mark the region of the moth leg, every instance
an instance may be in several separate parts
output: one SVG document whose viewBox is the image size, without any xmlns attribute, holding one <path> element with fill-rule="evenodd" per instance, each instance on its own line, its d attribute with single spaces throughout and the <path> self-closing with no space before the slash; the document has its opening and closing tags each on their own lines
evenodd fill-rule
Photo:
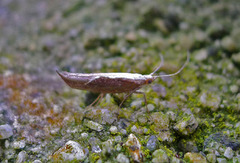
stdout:
<svg viewBox="0 0 240 163">
<path fill-rule="evenodd" d="M 125 95 L 123 100 L 122 101 L 119 106 L 120 109 L 121 107 L 124 102 L 133 92 L 131 92 Z"/>
<path fill-rule="evenodd" d="M 92 107 L 98 100 L 98 104 L 99 102 L 102 98 L 104 94 L 102 93 L 98 94 L 100 95 L 87 107 Z M 99 99 L 100 99 L 100 100 L 99 101 Z"/>
<path fill-rule="evenodd" d="M 124 98 L 120 104 L 119 107 L 121 108 L 122 105 L 127 98 L 139 89 L 141 88 L 139 87 L 137 88 L 136 88 L 124 96 Z"/>
<path fill-rule="evenodd" d="M 142 94 L 144 97 L 145 106 L 147 110 L 148 113 L 147 103 L 146 94 L 144 92 L 138 91 L 133 92 L 137 94 Z"/>
</svg>

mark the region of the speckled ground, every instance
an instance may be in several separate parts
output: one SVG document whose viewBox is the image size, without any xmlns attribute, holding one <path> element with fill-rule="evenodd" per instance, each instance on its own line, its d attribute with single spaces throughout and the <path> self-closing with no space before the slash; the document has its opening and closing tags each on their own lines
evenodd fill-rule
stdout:
<svg viewBox="0 0 240 163">
<path fill-rule="evenodd" d="M 94 0 L 44 0 L 40 1 L 20 0 L 0 0 L 0 162 L 120 162 L 211 162 L 240 162 L 240 27 L 240 5 L 238 0 L 225 1 L 221 0 L 202 1 L 176 0 L 169 1 L 163 0 L 150 1 L 142 0 L 120 1 Z M 145 74 L 150 74 L 160 63 L 160 52 L 164 58 L 164 65 L 157 74 L 167 74 L 176 72 L 185 61 L 189 50 L 191 60 L 181 73 L 173 77 L 167 77 L 158 79 L 152 84 L 141 89 L 146 95 L 148 104 L 146 109 L 143 96 L 139 94 L 134 94 L 124 103 L 122 108 L 118 107 L 124 96 L 120 94 L 105 96 L 97 106 L 87 107 L 98 95 L 85 91 L 70 89 L 57 74 L 56 70 L 84 73 L 111 72 L 127 72 Z"/>
</svg>

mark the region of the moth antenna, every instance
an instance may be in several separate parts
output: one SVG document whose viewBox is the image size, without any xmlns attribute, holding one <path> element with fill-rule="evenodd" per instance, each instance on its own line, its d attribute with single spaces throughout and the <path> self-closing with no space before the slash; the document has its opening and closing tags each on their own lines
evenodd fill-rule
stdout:
<svg viewBox="0 0 240 163">
<path fill-rule="evenodd" d="M 155 73 L 162 67 L 164 63 L 164 59 L 162 55 L 160 53 L 161 62 L 159 66 L 150 74 L 151 76 Z"/>
<path fill-rule="evenodd" d="M 188 50 L 187 57 L 187 59 L 181 68 L 176 72 L 172 74 L 161 75 L 157 76 L 152 76 L 155 77 L 157 78 L 158 77 L 165 77 L 174 76 L 178 74 L 185 68 L 188 63 L 190 58 L 190 54 Z M 155 72 L 155 71 L 154 70 L 154 72 Z"/>
</svg>

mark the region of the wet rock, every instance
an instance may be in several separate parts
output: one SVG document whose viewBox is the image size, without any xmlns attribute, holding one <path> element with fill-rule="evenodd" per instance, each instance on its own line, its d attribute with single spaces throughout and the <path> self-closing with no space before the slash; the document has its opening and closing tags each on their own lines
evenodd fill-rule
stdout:
<svg viewBox="0 0 240 163">
<path fill-rule="evenodd" d="M 197 129 L 198 125 L 198 123 L 194 116 L 189 109 L 185 109 L 183 114 L 177 118 L 177 121 L 175 127 L 174 125 L 174 130 L 178 132 L 183 135 L 187 135 L 191 134 Z"/>
<path fill-rule="evenodd" d="M 26 159 L 27 155 L 26 151 L 22 151 L 20 152 L 19 153 L 17 157 L 16 162 L 17 163 L 24 163 L 25 162 L 27 158 Z"/>
<path fill-rule="evenodd" d="M 118 162 L 121 163 L 129 163 L 130 162 L 126 155 L 125 155 L 121 153 L 119 155 L 118 153 L 117 160 Z"/>
<path fill-rule="evenodd" d="M 157 133 L 158 133 L 157 138 L 162 141 L 167 141 L 171 142 L 172 140 L 171 135 L 170 137 L 169 122 L 169 117 L 166 115 L 160 112 L 155 112 L 153 113 L 152 113 L 150 117 L 151 117 L 151 120 L 150 120 L 152 124 L 151 128 Z"/>
<path fill-rule="evenodd" d="M 158 145 L 159 142 L 156 136 L 152 135 L 153 136 L 150 136 L 146 145 L 147 148 L 151 151 L 153 151 L 157 149 L 159 144 Z"/>
<path fill-rule="evenodd" d="M 7 124 L 3 125 L 0 125 L 0 139 L 6 139 L 12 136 L 13 134 L 13 130 L 11 126 Z"/>
<path fill-rule="evenodd" d="M 205 107 L 209 108 L 213 111 L 215 111 L 219 108 L 221 101 L 221 100 L 220 96 L 217 95 L 209 92 L 205 92 L 201 94 L 200 97 L 200 102 L 204 108 Z"/>
<path fill-rule="evenodd" d="M 225 145 L 223 146 L 229 147 L 233 150 L 235 151 L 239 149 L 240 148 L 240 144 L 237 140 L 233 139 L 230 139 L 228 136 L 221 133 L 217 133 L 210 135 L 204 142 L 204 149 L 209 148 L 215 147 L 211 145 L 214 144 L 219 143 L 221 145 Z"/>
<path fill-rule="evenodd" d="M 207 163 L 207 161 L 205 157 L 199 153 L 191 153 L 189 152 L 184 155 L 184 159 L 185 161 L 195 163 L 193 162 L 203 163 Z"/>
<path fill-rule="evenodd" d="M 207 161 L 211 163 L 215 163 L 217 159 L 215 154 L 211 153 L 206 155 Z"/>
<path fill-rule="evenodd" d="M 227 163 L 227 160 L 224 158 L 217 158 L 217 162 L 220 163 Z"/>
<path fill-rule="evenodd" d="M 229 159 L 232 159 L 233 155 L 234 157 L 234 153 L 232 149 L 233 148 L 228 147 L 228 149 L 227 147 L 224 153 L 224 156 Z"/>
<path fill-rule="evenodd" d="M 103 126 L 101 124 L 91 121 L 85 119 L 83 123 L 85 126 L 91 129 L 99 132 L 103 130 Z"/>
<path fill-rule="evenodd" d="M 109 130 L 111 134 L 115 135 L 118 131 L 117 127 L 115 126 L 111 126 Z"/>
<path fill-rule="evenodd" d="M 155 163 L 168 163 L 169 161 L 169 160 L 168 156 L 164 150 L 160 149 L 157 150 L 153 152 L 153 156 L 151 157 L 153 157 L 152 162 Z"/>
<path fill-rule="evenodd" d="M 75 161 L 73 160 L 78 161 L 83 161 L 86 157 L 85 152 L 79 143 L 72 141 L 68 141 L 66 144 L 55 152 L 54 153 L 52 157 L 53 157 L 54 161 Z"/>
<path fill-rule="evenodd" d="M 125 146 L 127 147 L 130 154 L 135 162 L 142 162 L 143 158 L 143 154 L 141 150 L 141 145 L 138 139 L 134 134 L 130 134 L 128 137 L 127 142 L 126 140 Z"/>
</svg>

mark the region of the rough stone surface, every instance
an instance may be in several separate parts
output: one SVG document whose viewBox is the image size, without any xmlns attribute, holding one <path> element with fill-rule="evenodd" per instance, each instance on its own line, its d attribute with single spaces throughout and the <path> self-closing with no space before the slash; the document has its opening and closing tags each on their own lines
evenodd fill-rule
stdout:
<svg viewBox="0 0 240 163">
<path fill-rule="evenodd" d="M 152 125 L 152 129 L 157 133 L 159 134 L 157 136 L 159 140 L 163 141 L 167 141 L 171 142 L 172 140 L 170 136 L 169 125 L 169 119 L 168 115 L 164 114 L 161 112 L 155 112 L 151 114 L 151 120 L 150 118 Z"/>
<path fill-rule="evenodd" d="M 19 153 L 17 157 L 16 162 L 17 163 L 24 163 L 25 162 L 27 158 L 27 154 L 26 151 L 23 151 L 19 152 Z"/>
<path fill-rule="evenodd" d="M 7 124 L 3 125 L 0 125 L 0 139 L 5 139 L 11 137 L 13 134 L 13 130 L 11 126 Z"/>
<path fill-rule="evenodd" d="M 84 121 L 84 125 L 93 130 L 98 131 L 102 131 L 103 130 L 103 126 L 101 124 L 91 121 L 85 119 Z"/>
<path fill-rule="evenodd" d="M 181 134 L 183 135 L 187 135 L 191 134 L 197 129 L 198 125 L 198 123 L 194 116 L 191 112 L 190 110 L 186 109 L 182 115 L 183 116 L 178 117 L 178 119 L 175 126 L 174 125 L 174 130 L 175 130 Z"/>
<path fill-rule="evenodd" d="M 117 160 L 118 162 L 121 163 L 129 163 L 130 162 L 126 155 L 125 155 L 121 153 L 119 155 L 118 153 Z"/>
<path fill-rule="evenodd" d="M 161 149 L 159 149 L 153 152 L 153 157 L 152 162 L 155 163 L 168 163 L 169 161 L 169 159 L 165 151 Z"/>
<path fill-rule="evenodd" d="M 151 151 L 153 151 L 157 149 L 158 145 L 158 140 L 156 136 L 152 135 L 153 136 L 150 136 L 147 142 L 147 143 L 146 147 Z"/>
<path fill-rule="evenodd" d="M 234 151 L 231 149 L 233 148 L 227 147 L 224 153 L 224 156 L 229 159 L 233 159 L 232 158 L 234 154 Z"/>
<path fill-rule="evenodd" d="M 125 144 L 128 149 L 130 154 L 131 154 L 132 157 L 135 162 L 142 162 L 143 156 L 143 154 L 141 150 L 141 145 L 138 139 L 134 134 L 130 134 L 128 137 L 128 138 Z"/>
<path fill-rule="evenodd" d="M 189 152 L 184 155 L 184 160 L 188 162 L 195 163 L 193 162 L 203 163 L 207 163 L 207 162 L 206 158 L 202 155 L 198 153 L 191 153 Z"/>
<path fill-rule="evenodd" d="M 86 157 L 85 152 L 79 143 L 72 141 L 68 141 L 66 144 L 55 152 L 54 152 L 53 156 L 52 156 L 55 161 L 63 160 L 64 161 L 83 161 Z"/>
</svg>

